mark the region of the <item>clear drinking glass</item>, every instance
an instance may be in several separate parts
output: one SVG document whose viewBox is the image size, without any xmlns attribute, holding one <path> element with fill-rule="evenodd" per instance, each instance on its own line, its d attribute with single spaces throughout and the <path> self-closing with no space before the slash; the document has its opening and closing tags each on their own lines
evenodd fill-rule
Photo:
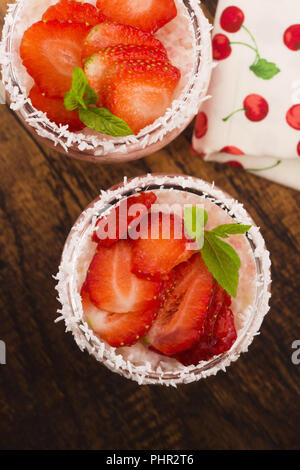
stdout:
<svg viewBox="0 0 300 470">
<path fill-rule="evenodd" d="M 129 180 L 122 183 L 101 194 L 80 216 L 70 232 L 65 244 L 57 277 L 58 282 L 57 288 L 62 306 L 58 320 L 64 320 L 68 331 L 72 332 L 74 338 L 81 350 L 86 350 L 111 370 L 136 381 L 141 384 L 151 384 L 174 385 L 181 383 L 189 383 L 211 375 L 215 375 L 219 370 L 225 370 L 230 363 L 238 359 L 239 355 L 247 350 L 253 339 L 258 332 L 264 317 L 269 309 L 270 287 L 271 282 L 270 271 L 270 258 L 260 231 L 241 204 L 213 185 L 194 177 L 178 175 L 148 175 Z M 197 366 L 184 367 L 178 363 L 178 369 L 153 368 L 148 365 L 142 366 L 134 362 L 122 358 L 120 351 L 107 345 L 96 336 L 84 320 L 80 294 L 80 287 L 77 274 L 78 266 L 82 266 L 85 242 L 90 238 L 94 225 L 96 216 L 103 214 L 113 205 L 121 199 L 136 194 L 137 190 L 149 190 L 162 189 L 174 189 L 202 196 L 212 201 L 226 211 L 239 222 L 252 225 L 247 237 L 255 261 L 256 271 L 255 285 L 256 295 L 255 301 L 238 332 L 237 340 L 229 351 L 208 361 L 203 361 Z M 90 262 L 83 269 L 84 273 Z"/>
<path fill-rule="evenodd" d="M 212 61 L 210 30 L 210 24 L 202 12 L 199 0 L 176 0 L 179 10 L 187 22 L 179 31 L 183 38 L 190 34 L 192 47 L 191 51 L 192 57 L 191 68 L 186 78 L 184 87 L 174 100 L 172 106 L 165 115 L 157 120 L 150 126 L 142 130 L 138 136 L 114 138 L 102 135 L 87 129 L 80 133 L 71 133 L 47 120 L 43 114 L 35 110 L 27 98 L 32 82 L 22 65 L 19 55 L 19 48 L 21 39 L 24 32 L 32 23 L 41 19 L 42 14 L 49 4 L 55 3 L 55 0 L 17 0 L 15 4 L 9 6 L 3 29 L 2 41 L 0 47 L 0 63 L 2 67 L 2 79 L 7 91 L 11 106 L 33 134 L 39 136 L 45 144 L 69 156 L 80 159 L 96 162 L 114 162 L 135 160 L 158 150 L 172 141 L 186 128 L 198 111 L 200 104 L 205 98 L 210 77 Z"/>
</svg>

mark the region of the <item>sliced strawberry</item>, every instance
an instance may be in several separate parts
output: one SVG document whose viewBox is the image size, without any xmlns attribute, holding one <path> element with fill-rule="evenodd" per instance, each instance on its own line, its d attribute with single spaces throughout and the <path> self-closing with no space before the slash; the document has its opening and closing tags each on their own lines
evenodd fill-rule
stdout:
<svg viewBox="0 0 300 470">
<path fill-rule="evenodd" d="M 203 261 L 199 252 L 190 260 L 175 268 L 176 278 L 175 288 L 172 293 L 166 300 L 164 304 L 160 309 L 157 317 L 148 335 L 148 338 L 152 346 L 158 351 L 167 355 L 172 355 L 190 348 L 198 341 L 207 316 L 207 312 L 212 294 L 213 288 L 213 278 Z"/>
<path fill-rule="evenodd" d="M 89 3 L 80 2 L 73 0 L 61 0 L 56 4 L 51 6 L 47 9 L 42 18 L 43 21 L 55 20 L 72 22 L 73 21 L 81 23 L 85 23 L 87 26 L 91 25 L 93 26 L 102 22 L 105 20 L 103 13 L 97 8 Z"/>
<path fill-rule="evenodd" d="M 162 280 L 161 281 L 161 286 L 159 294 L 160 303 L 159 306 L 161 308 L 163 307 L 166 301 L 172 294 L 176 286 L 177 278 L 176 271 L 174 268 L 166 277 L 166 279 Z"/>
<path fill-rule="evenodd" d="M 99 246 L 89 268 L 86 280 L 91 300 L 98 308 L 113 313 L 125 313 L 137 311 L 144 311 L 158 307 L 158 297 L 160 286 L 159 282 L 148 281 L 137 277 L 131 272 L 132 258 L 132 243 L 128 240 L 121 240 L 110 247 L 105 247 Z"/>
<path fill-rule="evenodd" d="M 231 309 L 228 306 L 224 305 L 217 319 L 216 324 L 214 330 L 215 343 L 213 346 L 213 355 L 218 355 L 227 351 L 232 347 L 237 338 L 237 333 L 235 327 L 234 320 L 234 316 Z"/>
<path fill-rule="evenodd" d="M 106 107 L 115 115 L 123 119 L 136 134 L 145 127 L 151 124 L 158 118 L 164 115 L 167 110 L 171 105 L 176 87 L 180 79 L 180 71 L 168 62 L 157 61 L 150 64 L 143 62 L 119 62 L 114 71 L 107 79 L 107 85 L 103 93 L 103 100 Z"/>
<path fill-rule="evenodd" d="M 165 277 L 174 267 L 190 258 L 194 253 L 187 245 L 192 241 L 185 237 L 183 221 L 178 215 L 153 212 L 141 220 L 139 238 L 134 241 L 133 248 L 133 260 L 132 269 L 134 273 L 140 277 L 144 277 L 154 279 L 160 279 Z"/>
<path fill-rule="evenodd" d="M 118 45 L 113 47 L 109 47 L 93 55 L 85 60 L 84 70 L 90 84 L 98 94 L 99 100 L 98 104 L 102 105 L 102 92 L 105 85 L 106 78 L 106 74 L 110 67 L 114 64 L 121 61 L 138 61 L 150 64 L 156 61 L 166 61 L 167 59 L 166 55 L 162 50 L 151 48 L 147 46 L 125 45 Z"/>
<path fill-rule="evenodd" d="M 81 23 L 62 23 L 56 20 L 45 23 L 42 21 L 34 24 L 25 32 L 21 43 L 20 54 L 24 65 L 29 73 L 34 79 L 40 90 L 50 97 L 64 97 L 64 95 L 71 87 L 73 69 L 77 66 L 81 67 L 81 51 L 84 40 L 90 28 Z"/>
<path fill-rule="evenodd" d="M 94 27 L 87 36 L 82 52 L 82 57 L 83 59 L 99 52 L 99 51 L 108 47 L 112 47 L 120 44 L 123 45 L 144 45 L 162 51 L 162 53 L 166 54 L 166 50 L 160 41 L 154 38 L 152 34 L 141 31 L 133 27 L 127 25 L 108 22 L 104 22 Z"/>
<path fill-rule="evenodd" d="M 153 0 L 149 1 L 141 0 L 122 0 L 121 2 L 118 0 L 98 0 L 97 5 L 109 19 L 117 22 L 131 25 L 144 31 L 155 32 L 160 28 L 177 16 L 177 10 L 174 0 Z"/>
<path fill-rule="evenodd" d="M 220 315 L 224 308 L 227 309 L 227 304 L 231 302 L 231 298 L 215 280 L 214 290 L 208 311 L 207 317 L 204 324 L 199 341 L 190 349 L 181 352 L 174 356 L 178 361 L 187 366 L 190 365 L 197 365 L 200 361 L 204 361 L 208 360 L 215 355 L 214 346 L 216 343 L 216 326 Z"/>
<path fill-rule="evenodd" d="M 118 240 L 127 236 L 128 228 L 134 227 L 142 216 L 148 212 L 150 208 L 155 202 L 157 198 L 153 192 L 142 192 L 137 195 L 131 196 L 122 200 L 118 206 L 112 209 L 107 217 L 102 217 L 98 220 L 92 237 L 93 241 L 103 246 L 110 246 Z M 110 234 L 110 225 L 113 233 Z"/>
<path fill-rule="evenodd" d="M 31 100 L 33 106 L 37 109 L 47 114 L 48 119 L 54 122 L 59 125 L 60 124 L 64 126 L 67 125 L 69 126 L 69 130 L 74 132 L 83 129 L 85 126 L 79 119 L 77 111 L 70 111 L 66 110 L 63 100 L 59 98 L 50 98 L 46 96 L 39 89 L 35 84 L 30 91 L 29 96 Z"/>
<path fill-rule="evenodd" d="M 127 313 L 109 313 L 98 309 L 91 301 L 86 285 L 84 284 L 81 291 L 83 309 L 85 318 L 90 326 L 99 337 L 107 342 L 114 347 L 130 346 L 135 343 L 140 339 L 143 338 L 150 328 L 156 313 L 156 308 L 155 304 L 151 305 L 145 310 Z"/>
</svg>

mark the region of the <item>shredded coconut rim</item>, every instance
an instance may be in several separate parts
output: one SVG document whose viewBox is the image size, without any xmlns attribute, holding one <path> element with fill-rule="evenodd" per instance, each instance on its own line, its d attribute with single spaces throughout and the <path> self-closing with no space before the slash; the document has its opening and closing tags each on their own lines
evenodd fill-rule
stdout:
<svg viewBox="0 0 300 470">
<path fill-rule="evenodd" d="M 255 336 L 259 334 L 259 330 L 264 317 L 269 310 L 270 288 L 271 281 L 269 253 L 265 247 L 265 243 L 259 229 L 253 222 L 241 203 L 231 198 L 215 186 L 197 178 L 186 176 L 162 176 L 150 175 L 138 177 L 128 181 L 125 176 L 123 184 L 107 191 L 101 191 L 99 198 L 92 203 L 81 215 L 71 230 L 64 249 L 58 273 L 55 278 L 58 282 L 56 288 L 58 292 L 58 299 L 62 306 L 58 311 L 59 315 L 56 321 L 64 320 L 66 327 L 66 332 L 71 332 L 80 349 L 87 351 L 112 371 L 116 372 L 141 384 L 158 384 L 170 386 L 190 383 L 215 374 L 221 370 L 225 371 L 229 364 L 238 359 L 241 353 L 247 351 Z M 180 362 L 175 370 L 168 370 L 168 365 L 161 362 L 159 366 L 154 369 L 149 361 L 139 366 L 129 360 L 125 360 L 116 349 L 110 346 L 95 335 L 84 319 L 80 295 L 76 286 L 75 264 L 80 251 L 80 241 L 92 233 L 97 217 L 106 210 L 109 204 L 138 191 L 146 190 L 154 187 L 158 189 L 167 189 L 177 187 L 190 192 L 195 191 L 203 197 L 219 205 L 240 223 L 252 225 L 248 235 L 253 251 L 257 272 L 257 291 L 255 304 L 243 313 L 248 320 L 238 333 L 238 337 L 231 350 L 208 361 L 202 361 L 196 366 L 183 366 Z"/>
<path fill-rule="evenodd" d="M 180 13 L 187 18 L 192 39 L 193 53 L 194 60 L 193 69 L 190 73 L 186 85 L 178 98 L 173 100 L 172 107 L 167 110 L 166 114 L 158 119 L 151 125 L 145 128 L 136 136 L 130 136 L 117 138 L 105 137 L 95 132 L 83 133 L 76 133 L 68 131 L 67 126 L 59 126 L 49 120 L 45 114 L 33 108 L 30 100 L 27 96 L 28 92 L 18 78 L 17 71 L 13 65 L 13 42 L 16 31 L 16 25 L 22 17 L 23 10 L 32 3 L 31 0 L 19 0 L 9 5 L 5 19 L 0 46 L 0 62 L 2 73 L 2 80 L 10 98 L 11 108 L 41 137 L 49 140 L 52 145 L 57 146 L 59 150 L 78 158 L 89 158 L 95 161 L 109 161 L 107 157 L 125 160 L 135 159 L 143 156 L 146 148 L 157 145 L 163 146 L 163 140 L 174 138 L 185 128 L 197 113 L 201 102 L 205 100 L 212 67 L 211 41 L 210 34 L 211 26 L 202 11 L 198 0 L 176 0 Z M 57 2 L 52 0 L 46 0 L 51 4 Z"/>
</svg>

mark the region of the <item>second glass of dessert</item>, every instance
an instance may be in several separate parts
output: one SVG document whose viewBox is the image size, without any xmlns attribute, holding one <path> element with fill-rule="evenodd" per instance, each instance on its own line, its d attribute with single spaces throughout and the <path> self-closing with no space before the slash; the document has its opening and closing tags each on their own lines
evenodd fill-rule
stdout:
<svg viewBox="0 0 300 470">
<path fill-rule="evenodd" d="M 65 321 L 67 330 L 72 332 L 79 347 L 86 350 L 110 369 L 141 383 L 173 385 L 195 381 L 223 370 L 246 350 L 258 332 L 263 319 L 269 308 L 270 288 L 270 259 L 260 232 L 241 204 L 214 186 L 196 178 L 184 176 L 150 175 L 133 179 L 102 193 L 81 215 L 71 231 L 65 245 L 59 270 L 57 288 L 62 306 L 59 319 Z"/>
<path fill-rule="evenodd" d="M 47 144 L 73 157 L 99 162 L 111 162 L 132 160 L 154 152 L 170 142 L 191 122 L 206 94 L 211 70 L 211 53 L 210 26 L 201 9 L 198 0 L 154 0 L 150 2 L 125 0 L 94 0 L 83 2 L 72 0 L 17 0 L 9 9 L 5 22 L 0 50 L 3 81 L 6 87 L 12 107 L 33 133 L 37 134 Z"/>
</svg>

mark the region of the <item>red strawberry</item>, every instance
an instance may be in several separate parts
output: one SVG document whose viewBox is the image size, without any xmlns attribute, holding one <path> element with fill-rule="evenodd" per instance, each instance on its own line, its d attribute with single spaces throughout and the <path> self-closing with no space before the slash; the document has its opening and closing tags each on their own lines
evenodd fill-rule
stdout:
<svg viewBox="0 0 300 470">
<path fill-rule="evenodd" d="M 155 279 L 165 278 L 168 273 L 176 266 L 181 263 L 188 260 L 194 253 L 187 245 L 193 241 L 185 237 L 183 221 L 179 216 L 172 214 L 166 214 L 159 212 L 152 212 L 141 220 L 139 238 L 134 241 L 133 246 L 133 272 L 140 277 Z"/>
<path fill-rule="evenodd" d="M 234 323 L 234 317 L 232 311 L 228 306 L 224 305 L 221 312 L 217 319 L 214 331 L 215 340 L 215 344 L 213 346 L 213 355 L 218 355 L 225 352 L 229 350 L 237 339 L 237 335 Z"/>
<path fill-rule="evenodd" d="M 105 247 L 99 246 L 89 268 L 87 275 L 87 285 L 91 300 L 100 309 L 113 313 L 125 313 L 137 311 L 145 311 L 149 309 L 157 308 L 158 297 L 160 286 L 159 282 L 148 281 L 137 277 L 131 272 L 132 260 L 132 243 L 128 240 L 121 240 L 110 247 Z"/>
<path fill-rule="evenodd" d="M 123 119 L 136 134 L 145 127 L 151 124 L 158 118 L 164 115 L 167 109 L 171 106 L 175 90 L 180 78 L 180 71 L 168 62 L 157 61 L 150 64 L 145 62 L 121 62 L 115 67 L 115 71 L 107 78 L 107 85 L 103 94 L 104 105 L 115 115 Z"/>
<path fill-rule="evenodd" d="M 126 237 L 129 227 L 132 228 L 138 221 L 141 216 L 147 213 L 150 208 L 155 202 L 157 198 L 153 192 L 142 192 L 137 195 L 131 196 L 121 201 L 119 205 L 111 210 L 107 218 L 101 217 L 97 222 L 94 233 L 92 238 L 94 242 L 98 243 L 103 246 L 110 246 L 118 240 Z M 111 235 L 107 232 L 107 228 L 109 230 L 110 222 L 114 232 Z M 106 237 L 100 236 L 105 232 Z"/>
<path fill-rule="evenodd" d="M 215 355 L 214 346 L 217 340 L 216 337 L 218 319 L 223 309 L 227 309 L 228 302 L 230 306 L 231 301 L 230 297 L 219 284 L 215 282 L 214 290 L 206 319 L 198 342 L 190 349 L 184 351 L 174 356 L 178 361 L 187 366 L 190 365 L 196 365 L 201 361 L 207 360 Z"/>
<path fill-rule="evenodd" d="M 148 338 L 152 346 L 158 351 L 167 355 L 172 355 L 190 348 L 198 341 L 207 316 L 207 312 L 211 299 L 213 288 L 213 278 L 203 261 L 199 252 L 190 260 L 175 268 L 176 280 L 175 288 L 165 302 L 159 311 L 158 315 L 149 333 Z"/>
<path fill-rule="evenodd" d="M 45 96 L 39 89 L 35 84 L 29 94 L 32 104 L 35 108 L 47 114 L 48 120 L 55 122 L 56 124 L 67 125 L 69 126 L 69 130 L 74 132 L 83 129 L 85 126 L 79 119 L 77 111 L 68 111 L 65 107 L 62 99 L 56 98 L 50 98 Z"/>
<path fill-rule="evenodd" d="M 127 25 L 108 22 L 104 22 L 96 26 L 91 30 L 86 39 L 82 52 L 82 58 L 88 57 L 98 52 L 103 49 L 121 44 L 124 45 L 143 45 L 157 49 L 162 51 L 162 53 L 166 54 L 166 50 L 160 41 L 154 38 L 152 34 L 141 31 L 133 27 Z"/>
<path fill-rule="evenodd" d="M 72 22 L 73 21 L 77 22 L 84 23 L 88 26 L 91 25 L 93 26 L 100 23 L 105 20 L 105 18 L 101 11 L 94 6 L 89 3 L 80 2 L 73 0 L 61 0 L 56 4 L 51 6 L 47 9 L 42 18 L 43 21 L 55 20 Z"/>
<path fill-rule="evenodd" d="M 177 10 L 174 0 L 153 0 L 149 1 L 141 0 L 122 0 L 121 2 L 118 0 L 98 0 L 97 5 L 109 19 L 117 22 L 131 25 L 144 31 L 155 32 L 160 28 L 177 16 Z"/>
<path fill-rule="evenodd" d="M 113 347 L 130 346 L 135 343 L 141 338 L 143 338 L 150 328 L 154 318 L 156 310 L 154 304 L 147 309 L 128 313 L 109 313 L 99 310 L 91 301 L 86 285 L 84 284 L 81 291 L 83 309 L 85 318 L 90 326 L 99 337 L 107 342 Z"/>
<path fill-rule="evenodd" d="M 99 106 L 102 100 L 101 97 L 106 78 L 106 74 L 110 66 L 121 61 L 135 61 L 140 60 L 150 64 L 156 60 L 166 61 L 167 57 L 162 50 L 151 48 L 147 46 L 125 45 L 118 45 L 113 47 L 109 47 L 93 55 L 85 60 L 84 69 L 90 85 L 91 85 L 98 94 L 99 98 Z"/>
<path fill-rule="evenodd" d="M 56 20 L 45 23 L 41 21 L 34 24 L 24 33 L 20 49 L 20 54 L 24 65 L 29 73 L 34 79 L 40 90 L 50 97 L 62 97 L 71 87 L 73 69 L 77 66 L 81 67 L 81 49 L 85 38 L 90 28 L 81 23 L 61 23 Z"/>
</svg>

